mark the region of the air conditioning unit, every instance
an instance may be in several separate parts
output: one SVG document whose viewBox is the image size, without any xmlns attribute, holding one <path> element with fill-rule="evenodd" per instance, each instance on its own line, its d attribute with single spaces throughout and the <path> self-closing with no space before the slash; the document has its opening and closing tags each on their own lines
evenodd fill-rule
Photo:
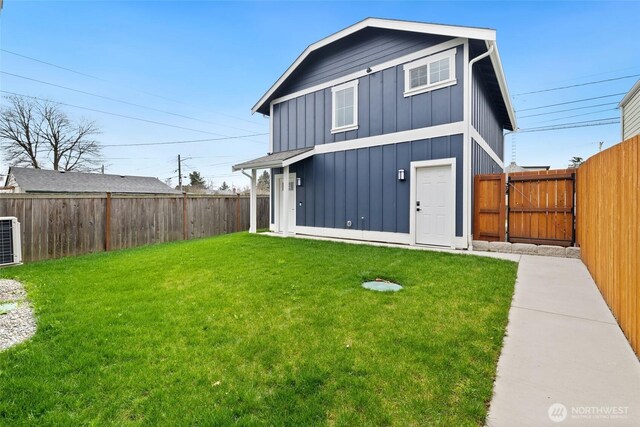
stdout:
<svg viewBox="0 0 640 427">
<path fill-rule="evenodd" d="M 21 241 L 20 224 L 16 217 L 0 217 L 0 267 L 8 265 L 17 264 L 21 263 L 22 259 L 21 252 Z"/>
</svg>

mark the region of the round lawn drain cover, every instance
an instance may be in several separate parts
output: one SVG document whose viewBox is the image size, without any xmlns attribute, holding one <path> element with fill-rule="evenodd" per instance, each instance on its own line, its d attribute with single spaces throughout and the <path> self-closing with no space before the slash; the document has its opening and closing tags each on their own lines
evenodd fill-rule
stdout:
<svg viewBox="0 0 640 427">
<path fill-rule="evenodd" d="M 370 281 L 362 283 L 362 287 L 367 289 L 380 292 L 395 292 L 400 291 L 403 287 L 400 285 L 391 282 L 381 281 Z"/>
</svg>

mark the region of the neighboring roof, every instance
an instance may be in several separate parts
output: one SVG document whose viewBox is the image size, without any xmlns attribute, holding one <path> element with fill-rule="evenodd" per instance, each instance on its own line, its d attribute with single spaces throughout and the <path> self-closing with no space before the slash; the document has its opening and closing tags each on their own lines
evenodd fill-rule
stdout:
<svg viewBox="0 0 640 427">
<path fill-rule="evenodd" d="M 305 148 L 280 152 L 273 154 L 271 154 L 252 160 L 235 165 L 232 168 L 233 171 L 265 168 L 282 167 L 284 166 L 285 161 L 302 154 L 308 153 L 314 148 L 311 147 Z"/>
<path fill-rule="evenodd" d="M 179 190 L 174 190 L 156 178 L 152 177 L 131 176 L 58 171 L 17 167 L 10 167 L 8 176 L 12 175 L 20 189 L 25 192 L 102 193 L 109 192 L 116 193 L 161 194 L 180 194 Z"/>
<path fill-rule="evenodd" d="M 626 105 L 635 94 L 639 91 L 640 91 L 640 80 L 638 80 L 630 90 L 622 99 L 617 107 L 622 108 L 626 106 Z"/>
<path fill-rule="evenodd" d="M 532 171 L 545 170 L 549 170 L 551 166 L 546 166 L 542 165 L 538 166 L 533 165 L 527 166 L 521 166 L 515 163 L 516 162 L 512 162 L 504 169 L 508 173 L 519 172 Z"/>
<path fill-rule="evenodd" d="M 308 46 L 302 53 L 251 109 L 253 114 L 270 102 L 272 96 L 292 73 L 312 52 L 368 27 L 421 33 L 482 40 L 486 42 L 488 49 L 491 44 L 495 47 L 490 57 L 498 80 L 501 93 L 513 128 L 517 128 L 515 114 L 511 102 L 496 42 L 496 33 L 494 29 L 458 26 L 376 18 L 367 18 L 359 22 L 314 43 Z"/>
</svg>

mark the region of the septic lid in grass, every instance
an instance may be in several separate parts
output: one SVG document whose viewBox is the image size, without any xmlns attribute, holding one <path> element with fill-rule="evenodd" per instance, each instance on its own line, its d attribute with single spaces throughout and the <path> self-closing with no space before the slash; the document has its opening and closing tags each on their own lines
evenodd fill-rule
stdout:
<svg viewBox="0 0 640 427">
<path fill-rule="evenodd" d="M 364 282 L 361 286 L 367 289 L 380 292 L 397 292 L 403 288 L 402 286 L 388 281 L 377 280 L 373 281 Z"/>
</svg>

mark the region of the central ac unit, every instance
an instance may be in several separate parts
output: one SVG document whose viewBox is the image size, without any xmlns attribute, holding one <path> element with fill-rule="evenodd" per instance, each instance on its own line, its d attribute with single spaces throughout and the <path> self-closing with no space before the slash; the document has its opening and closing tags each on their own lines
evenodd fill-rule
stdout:
<svg viewBox="0 0 640 427">
<path fill-rule="evenodd" d="M 3 266 L 21 263 L 22 258 L 21 253 L 21 241 L 20 224 L 16 217 L 0 217 L 0 267 Z"/>
</svg>

